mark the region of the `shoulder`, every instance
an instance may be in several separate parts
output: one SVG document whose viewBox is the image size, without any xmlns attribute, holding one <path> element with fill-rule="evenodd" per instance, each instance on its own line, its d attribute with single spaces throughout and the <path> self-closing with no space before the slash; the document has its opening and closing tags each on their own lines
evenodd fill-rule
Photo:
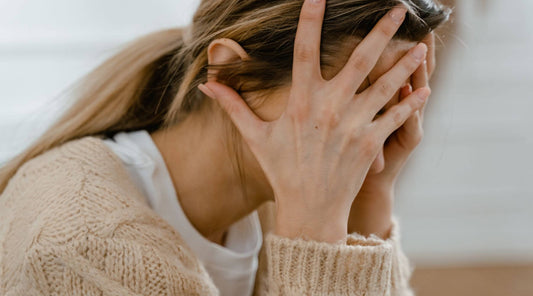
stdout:
<svg viewBox="0 0 533 296">
<path fill-rule="evenodd" d="M 119 160 L 98 138 L 88 137 L 72 141 L 50 150 L 24 164 L 10 182 L 0 199 L 0 213 L 5 212 L 14 220 L 27 219 L 27 225 L 40 232 L 40 237 L 50 232 L 51 240 L 58 243 L 63 239 L 68 240 L 80 233 L 90 233 L 103 236 L 111 236 L 118 226 L 133 223 L 151 224 L 169 230 L 173 230 L 150 209 Z"/>
<path fill-rule="evenodd" d="M 142 212 L 141 203 L 137 201 L 139 193 L 135 191 L 126 173 L 120 164 L 102 144 L 99 138 L 87 137 L 71 141 L 50 150 L 24 163 L 10 181 L 0 199 L 0 212 L 5 219 L 10 220 L 15 224 L 24 219 L 24 226 L 39 233 L 39 237 L 48 234 L 54 237 L 52 241 L 59 242 L 63 239 L 68 240 L 82 232 L 92 231 L 96 224 L 110 224 L 118 213 L 125 214 L 133 211 Z"/>
<path fill-rule="evenodd" d="M 107 195 L 128 195 L 140 201 L 144 201 L 134 189 L 136 189 L 121 161 L 103 142 L 103 140 L 95 137 L 85 137 L 80 139 L 70 141 L 47 151 L 23 164 L 11 179 L 2 195 L 4 200 L 9 196 L 17 196 L 16 200 L 20 200 L 19 196 L 36 194 L 45 198 L 49 197 L 44 192 L 52 194 L 55 201 L 74 193 L 84 193 L 89 195 L 98 194 L 98 189 L 107 191 L 103 199 L 113 199 Z M 119 198 L 116 202 L 126 202 Z M 64 190 L 68 194 L 63 194 Z"/>
<path fill-rule="evenodd" d="M 142 204 L 143 199 L 130 179 L 118 158 L 103 144 L 101 139 L 90 137 L 71 141 L 50 150 L 24 163 L 10 181 L 1 197 L 0 202 L 4 207 L 14 211 L 23 209 L 34 218 L 40 217 L 42 222 L 50 220 L 76 221 L 87 220 L 91 214 L 98 218 L 104 219 L 111 213 L 126 208 L 134 208 Z"/>
<path fill-rule="evenodd" d="M 176 231 L 149 208 L 129 177 L 118 158 L 98 138 L 88 137 L 72 141 L 51 150 L 25 163 L 13 178 L 0 198 L 0 215 L 4 223 L 0 227 L 0 265 L 8 275 L 23 266 L 27 271 L 54 272 L 68 267 L 83 278 L 98 274 L 104 279 L 110 275 L 113 284 L 127 276 L 141 276 L 148 280 L 151 276 L 144 273 L 157 272 L 166 277 L 170 286 L 172 278 L 185 271 L 198 276 L 195 280 L 208 279 L 201 265 Z M 49 274 L 36 275 L 31 278 L 47 278 Z M 64 274 L 71 274 L 63 269 Z"/>
</svg>

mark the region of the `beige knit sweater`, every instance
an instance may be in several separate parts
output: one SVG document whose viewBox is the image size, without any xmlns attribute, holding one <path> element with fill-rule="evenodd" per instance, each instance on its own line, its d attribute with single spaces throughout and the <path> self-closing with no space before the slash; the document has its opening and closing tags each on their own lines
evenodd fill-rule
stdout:
<svg viewBox="0 0 533 296">
<path fill-rule="evenodd" d="M 154 212 L 132 182 L 121 162 L 99 138 L 86 137 L 65 144 L 27 162 L 18 171 L 0 197 L 0 295 L 217 295 L 218 291 L 194 253 L 175 230 Z M 411 269 L 399 245 L 399 230 L 396 223 L 388 240 L 349 235 L 346 246 L 278 237 L 269 232 L 270 211 L 266 207 L 259 211 L 265 236 L 255 288 L 255 295 L 412 295 L 408 285 Z"/>
</svg>

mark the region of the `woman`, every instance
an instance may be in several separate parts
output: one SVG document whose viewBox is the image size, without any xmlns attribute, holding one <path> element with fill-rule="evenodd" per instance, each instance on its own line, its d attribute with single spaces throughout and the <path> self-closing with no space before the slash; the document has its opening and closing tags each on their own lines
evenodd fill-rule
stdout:
<svg viewBox="0 0 533 296">
<path fill-rule="evenodd" d="M 447 19 L 448 12 L 432 1 L 366 0 L 327 0 L 301 1 L 202 0 L 190 28 L 167 30 L 144 37 L 96 69 L 80 86 L 79 100 L 35 144 L 4 166 L 0 178 L 0 272 L 0 295 L 251 295 L 409 295 L 410 266 L 399 245 L 399 229 L 391 214 L 394 183 L 404 162 L 420 140 L 423 107 L 430 92 L 426 82 L 434 64 L 432 30 Z"/>
</svg>

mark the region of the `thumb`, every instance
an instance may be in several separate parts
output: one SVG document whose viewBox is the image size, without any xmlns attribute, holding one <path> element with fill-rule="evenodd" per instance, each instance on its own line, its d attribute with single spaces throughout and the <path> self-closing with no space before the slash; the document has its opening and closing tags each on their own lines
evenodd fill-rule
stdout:
<svg viewBox="0 0 533 296">
<path fill-rule="evenodd" d="M 258 117 L 253 112 L 245 102 L 243 98 L 233 89 L 223 84 L 216 82 L 209 82 L 205 84 L 201 84 L 198 86 L 199 90 L 209 97 L 216 100 L 222 108 L 229 116 L 232 121 L 245 139 L 249 140 L 252 139 L 265 128 L 266 122 L 263 121 Z"/>
</svg>

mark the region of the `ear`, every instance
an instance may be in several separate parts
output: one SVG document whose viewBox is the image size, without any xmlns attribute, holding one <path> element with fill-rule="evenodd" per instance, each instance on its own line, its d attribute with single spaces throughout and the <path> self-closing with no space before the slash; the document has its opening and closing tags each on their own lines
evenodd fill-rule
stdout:
<svg viewBox="0 0 533 296">
<path fill-rule="evenodd" d="M 247 59 L 250 57 L 243 48 L 235 41 L 231 39 L 225 38 L 219 38 L 212 41 L 208 47 L 208 65 L 218 65 L 232 63 Z M 208 82 L 215 81 L 218 73 L 218 70 L 209 69 L 208 76 Z"/>
</svg>

